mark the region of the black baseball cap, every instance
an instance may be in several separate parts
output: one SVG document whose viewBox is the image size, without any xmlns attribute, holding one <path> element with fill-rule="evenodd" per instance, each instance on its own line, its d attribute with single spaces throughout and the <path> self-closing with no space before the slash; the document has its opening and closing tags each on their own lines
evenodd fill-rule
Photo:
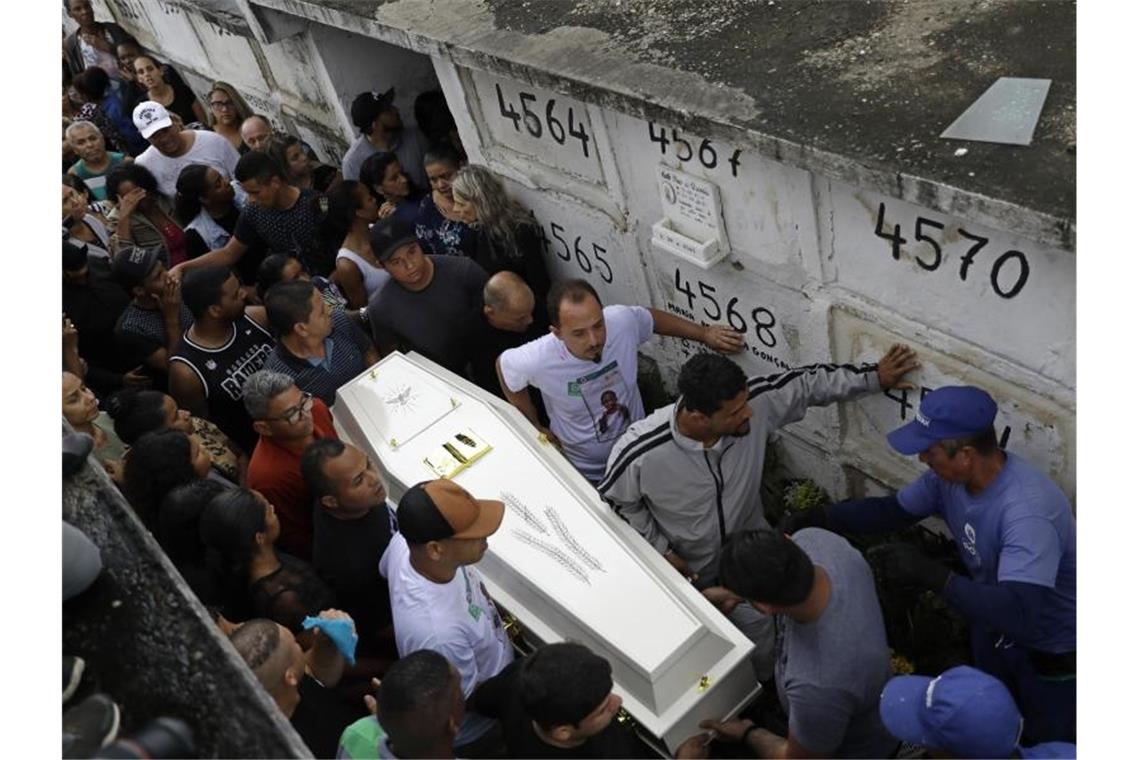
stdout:
<svg viewBox="0 0 1140 760">
<path fill-rule="evenodd" d="M 365 92 L 358 95 L 351 104 L 350 114 L 353 124 L 362 131 L 366 130 L 380 114 L 392 106 L 394 98 L 394 87 L 390 87 L 385 93 Z"/>
<path fill-rule="evenodd" d="M 128 289 L 140 284 L 148 277 L 158 262 L 161 250 L 158 246 L 144 247 L 132 245 L 119 251 L 114 258 L 112 268 L 113 274 L 118 282 Z"/>
<path fill-rule="evenodd" d="M 374 223 L 370 231 L 370 241 L 373 253 L 382 264 L 389 258 L 400 248 L 417 240 L 413 223 L 398 218 L 395 214 Z"/>
</svg>

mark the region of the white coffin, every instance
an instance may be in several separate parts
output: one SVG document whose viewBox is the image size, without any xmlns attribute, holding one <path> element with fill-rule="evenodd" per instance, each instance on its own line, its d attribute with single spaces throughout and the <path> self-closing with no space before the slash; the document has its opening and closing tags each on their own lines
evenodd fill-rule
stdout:
<svg viewBox="0 0 1140 760">
<path fill-rule="evenodd" d="M 694 589 L 660 555 L 602 501 L 592 486 L 550 445 L 539 441 L 535 430 L 515 408 L 418 354 L 392 354 L 339 390 L 332 414 L 342 437 L 358 445 L 382 466 L 394 502 L 413 484 L 435 477 L 424 460 L 435 453 L 458 432 L 470 430 L 492 448 L 453 479 L 478 498 L 503 499 L 508 505 L 501 528 L 489 539 L 489 548 L 479 567 L 491 596 L 513 614 L 532 633 L 545 642 L 576 640 L 610 660 L 616 688 L 630 714 L 672 752 L 685 738 L 700 732 L 698 721 L 707 718 L 723 719 L 743 707 L 759 690 L 748 657 L 753 644 Z"/>
</svg>

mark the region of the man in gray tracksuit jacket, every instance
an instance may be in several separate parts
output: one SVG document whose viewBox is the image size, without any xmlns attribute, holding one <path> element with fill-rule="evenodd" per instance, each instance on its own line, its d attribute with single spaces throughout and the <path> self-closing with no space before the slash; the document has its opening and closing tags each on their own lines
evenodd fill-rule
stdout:
<svg viewBox="0 0 1140 760">
<path fill-rule="evenodd" d="M 877 364 L 853 365 L 816 364 L 769 376 L 747 378 L 738 366 L 719 354 L 698 354 L 684 364 L 677 384 L 681 398 L 631 425 L 614 446 L 598 490 L 618 513 L 700 589 L 715 585 L 721 545 L 728 534 L 741 530 L 770 528 L 763 515 L 760 489 L 767 439 L 778 428 L 803 418 L 809 406 L 823 405 L 909 384 L 900 382 L 904 374 L 917 367 L 912 350 L 897 344 Z M 759 646 L 755 663 L 762 678 L 770 668 L 771 624 L 748 605 L 738 605 L 732 619 Z"/>
</svg>

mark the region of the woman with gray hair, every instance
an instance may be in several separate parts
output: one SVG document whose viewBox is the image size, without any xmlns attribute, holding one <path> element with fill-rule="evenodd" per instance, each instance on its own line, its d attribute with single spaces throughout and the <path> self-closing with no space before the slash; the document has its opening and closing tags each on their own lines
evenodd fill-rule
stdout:
<svg viewBox="0 0 1140 760">
<path fill-rule="evenodd" d="M 505 269 L 516 273 L 528 284 L 534 293 L 536 304 L 536 321 L 546 321 L 545 307 L 550 281 L 541 249 L 540 232 L 533 214 L 520 203 L 508 196 L 501 180 L 486 167 L 470 164 L 460 169 L 452 182 L 454 215 L 477 230 L 477 242 L 474 259 L 490 276 Z"/>
</svg>

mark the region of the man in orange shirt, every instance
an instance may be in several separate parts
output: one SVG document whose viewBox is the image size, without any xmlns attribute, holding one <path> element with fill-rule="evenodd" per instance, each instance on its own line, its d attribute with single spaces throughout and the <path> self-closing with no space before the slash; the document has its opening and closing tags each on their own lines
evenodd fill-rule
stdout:
<svg viewBox="0 0 1140 760">
<path fill-rule="evenodd" d="M 248 487 L 261 493 L 274 506 L 281 525 L 281 532 L 276 544 L 281 550 L 306 561 L 311 558 L 313 542 L 313 499 L 301 473 L 301 457 L 306 447 L 316 439 L 337 437 L 330 412 L 324 402 L 301 391 L 287 375 L 266 370 L 252 374 L 243 387 L 243 402 L 253 421 L 253 426 L 259 437 L 250 460 L 247 478 Z"/>
</svg>

